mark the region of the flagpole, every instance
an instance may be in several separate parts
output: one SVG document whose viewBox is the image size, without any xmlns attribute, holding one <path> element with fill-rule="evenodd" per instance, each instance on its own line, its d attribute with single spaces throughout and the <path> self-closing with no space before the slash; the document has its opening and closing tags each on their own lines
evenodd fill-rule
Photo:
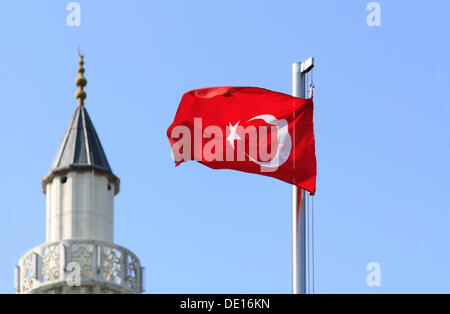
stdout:
<svg viewBox="0 0 450 314">
<path fill-rule="evenodd" d="M 306 227 L 305 206 L 306 192 L 293 184 L 292 191 L 292 277 L 292 282 L 293 286 L 292 290 L 293 294 L 306 294 L 307 269 L 306 240 Z M 292 64 L 292 93 L 294 97 L 305 98 L 306 94 L 305 77 L 308 72 L 314 67 L 314 58 L 310 58 L 303 62 L 297 62 Z"/>
</svg>

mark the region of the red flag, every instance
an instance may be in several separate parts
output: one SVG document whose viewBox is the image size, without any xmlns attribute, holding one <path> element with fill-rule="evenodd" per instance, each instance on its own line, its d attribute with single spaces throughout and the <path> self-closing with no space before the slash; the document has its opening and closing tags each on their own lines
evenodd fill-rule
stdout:
<svg viewBox="0 0 450 314">
<path fill-rule="evenodd" d="M 214 87 L 195 90 L 185 93 L 181 101 L 174 120 L 167 132 L 176 165 L 188 160 L 196 160 L 213 169 L 231 169 L 270 176 L 295 185 L 314 194 L 316 187 L 316 168 L 315 143 L 313 125 L 313 99 L 302 99 L 264 89 L 251 87 Z"/>
</svg>

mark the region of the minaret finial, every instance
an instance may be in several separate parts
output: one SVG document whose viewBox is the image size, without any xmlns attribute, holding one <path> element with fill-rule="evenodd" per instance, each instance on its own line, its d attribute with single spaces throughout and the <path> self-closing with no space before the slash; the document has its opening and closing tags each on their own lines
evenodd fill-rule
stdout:
<svg viewBox="0 0 450 314">
<path fill-rule="evenodd" d="M 83 66 L 84 64 L 84 54 L 81 54 L 79 47 L 78 49 L 78 53 L 80 58 L 78 72 L 78 76 L 75 81 L 76 87 L 77 85 L 79 89 L 76 93 L 76 97 L 78 100 L 78 105 L 82 106 L 83 104 L 84 106 L 84 99 L 86 98 L 86 94 L 84 90 L 84 88 L 87 84 L 87 80 L 85 79 L 83 73 L 84 75 L 85 70 Z"/>
</svg>

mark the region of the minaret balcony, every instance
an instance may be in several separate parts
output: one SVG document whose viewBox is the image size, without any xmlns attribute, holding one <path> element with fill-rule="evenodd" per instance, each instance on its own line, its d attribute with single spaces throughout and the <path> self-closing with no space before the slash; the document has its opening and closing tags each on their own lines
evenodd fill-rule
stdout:
<svg viewBox="0 0 450 314">
<path fill-rule="evenodd" d="M 16 268 L 16 274 L 15 289 L 17 293 L 126 293 L 137 294 L 143 292 L 143 269 L 138 258 L 130 251 L 120 246 L 105 242 L 93 240 L 63 240 L 65 241 L 51 242 L 38 246 L 28 252 L 20 259 L 19 264 Z"/>
</svg>

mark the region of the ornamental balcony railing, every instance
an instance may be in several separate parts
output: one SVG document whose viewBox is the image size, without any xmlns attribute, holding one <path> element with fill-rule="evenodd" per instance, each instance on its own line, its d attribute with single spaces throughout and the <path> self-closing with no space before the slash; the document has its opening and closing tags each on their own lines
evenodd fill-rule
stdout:
<svg viewBox="0 0 450 314">
<path fill-rule="evenodd" d="M 16 270 L 15 289 L 17 293 L 42 293 L 55 287 L 68 286 L 73 286 L 73 281 L 69 285 L 68 277 L 73 278 L 73 271 L 78 268 L 79 274 L 79 283 L 81 287 L 92 286 L 101 286 L 105 290 L 121 293 L 143 293 L 143 269 L 138 258 L 130 251 L 124 248 L 110 243 L 93 240 L 65 240 L 56 242 L 47 243 L 36 247 L 25 254 L 20 260 Z"/>
</svg>

